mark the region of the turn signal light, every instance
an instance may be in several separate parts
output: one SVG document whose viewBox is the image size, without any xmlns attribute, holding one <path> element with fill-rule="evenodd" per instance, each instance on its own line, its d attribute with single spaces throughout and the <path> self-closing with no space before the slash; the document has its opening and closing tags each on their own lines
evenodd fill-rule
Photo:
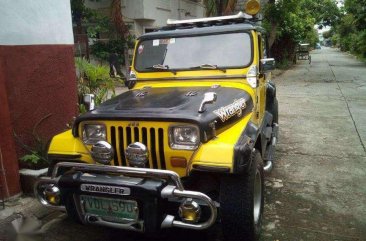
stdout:
<svg viewBox="0 0 366 241">
<path fill-rule="evenodd" d="M 245 13 L 249 14 L 250 15 L 256 15 L 260 10 L 260 4 L 258 0 L 248 0 L 245 5 Z"/>
<path fill-rule="evenodd" d="M 187 159 L 183 157 L 171 157 L 170 161 L 172 166 L 173 167 L 177 167 L 186 168 L 187 166 Z"/>
<path fill-rule="evenodd" d="M 198 203 L 194 201 L 190 198 L 188 198 L 180 205 L 179 210 L 179 215 L 183 222 L 194 223 L 198 222 L 199 219 L 201 214 L 201 209 Z"/>
</svg>

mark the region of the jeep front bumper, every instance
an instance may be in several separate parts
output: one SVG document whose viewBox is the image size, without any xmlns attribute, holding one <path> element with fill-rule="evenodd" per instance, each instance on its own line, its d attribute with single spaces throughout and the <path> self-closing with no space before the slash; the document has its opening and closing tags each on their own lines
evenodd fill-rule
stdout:
<svg viewBox="0 0 366 241">
<path fill-rule="evenodd" d="M 140 168 L 86 164 L 66 162 L 56 164 L 51 177 L 42 177 L 36 184 L 34 188 L 35 195 L 44 206 L 73 213 L 85 224 L 97 224 L 117 228 L 143 232 L 153 232 L 163 228 L 175 227 L 199 230 L 208 228 L 216 221 L 217 213 L 217 204 L 206 195 L 199 192 L 185 190 L 178 174 L 172 171 Z M 199 215 L 191 220 L 183 218 L 181 213 L 186 211 Z M 57 176 L 60 169 L 69 169 L 63 175 Z M 125 207 L 132 207 L 128 212 L 123 213 Z M 187 201 L 192 205 L 185 209 Z M 197 214 L 202 211 L 202 215 Z"/>
</svg>

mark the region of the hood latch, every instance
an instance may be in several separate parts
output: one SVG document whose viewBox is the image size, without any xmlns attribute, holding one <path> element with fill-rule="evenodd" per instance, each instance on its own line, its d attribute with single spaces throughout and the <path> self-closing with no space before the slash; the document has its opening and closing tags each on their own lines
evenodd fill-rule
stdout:
<svg viewBox="0 0 366 241">
<path fill-rule="evenodd" d="M 214 92 L 208 92 L 204 94 L 204 97 L 201 103 L 198 111 L 199 113 L 203 113 L 206 110 L 205 107 L 206 104 L 210 104 L 214 103 L 217 99 L 217 94 Z"/>
</svg>

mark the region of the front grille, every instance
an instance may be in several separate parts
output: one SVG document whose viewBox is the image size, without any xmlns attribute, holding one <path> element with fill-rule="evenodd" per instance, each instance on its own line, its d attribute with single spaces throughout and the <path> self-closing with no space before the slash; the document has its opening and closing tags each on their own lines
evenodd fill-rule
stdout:
<svg viewBox="0 0 366 241">
<path fill-rule="evenodd" d="M 111 143 L 115 151 L 114 159 L 113 164 L 117 166 L 129 166 L 125 156 L 125 150 L 130 143 L 136 142 L 140 142 L 147 146 L 149 153 L 149 161 L 147 164 L 147 168 L 162 169 L 166 169 L 165 159 L 164 152 L 164 128 L 132 127 L 112 126 L 110 129 L 110 133 Z"/>
</svg>

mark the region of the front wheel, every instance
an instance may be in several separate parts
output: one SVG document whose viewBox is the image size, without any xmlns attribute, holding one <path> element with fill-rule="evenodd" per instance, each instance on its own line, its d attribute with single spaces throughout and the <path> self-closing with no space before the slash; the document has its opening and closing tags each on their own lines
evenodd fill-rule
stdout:
<svg viewBox="0 0 366 241">
<path fill-rule="evenodd" d="M 236 176 L 226 176 L 221 179 L 220 194 L 220 209 L 222 225 L 222 230 L 225 241 L 231 241 L 258 240 L 260 235 L 263 212 L 264 198 L 264 184 L 263 161 L 259 152 L 255 150 L 251 156 L 251 164 L 246 173 Z"/>
</svg>

